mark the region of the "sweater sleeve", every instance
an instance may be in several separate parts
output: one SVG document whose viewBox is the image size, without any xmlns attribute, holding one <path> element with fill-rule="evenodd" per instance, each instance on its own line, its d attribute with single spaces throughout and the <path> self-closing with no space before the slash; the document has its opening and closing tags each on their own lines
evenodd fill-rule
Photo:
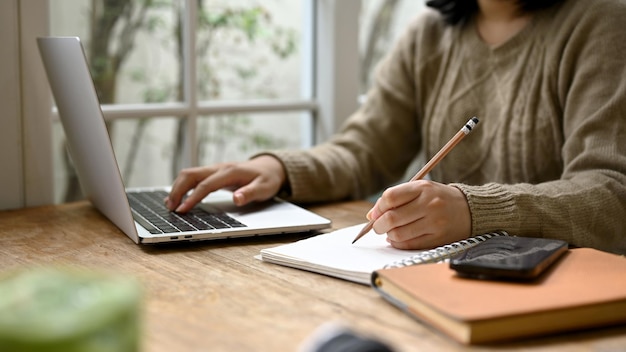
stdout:
<svg viewBox="0 0 626 352">
<path fill-rule="evenodd" d="M 557 91 L 553 99 L 558 99 L 562 108 L 562 130 L 564 141 L 561 151 L 564 167 L 559 180 L 536 184 L 490 184 L 478 186 L 455 184 L 467 196 L 472 216 L 472 234 L 478 234 L 498 229 L 505 229 L 514 235 L 546 237 L 563 239 L 576 246 L 591 247 L 622 254 L 626 252 L 626 33 L 621 26 L 626 14 L 626 5 L 622 2 L 599 1 L 589 6 L 589 13 L 575 23 L 568 25 L 567 21 L 560 22 L 561 30 L 570 32 L 553 35 L 567 37 L 560 49 L 559 76 L 556 81 Z"/>
</svg>

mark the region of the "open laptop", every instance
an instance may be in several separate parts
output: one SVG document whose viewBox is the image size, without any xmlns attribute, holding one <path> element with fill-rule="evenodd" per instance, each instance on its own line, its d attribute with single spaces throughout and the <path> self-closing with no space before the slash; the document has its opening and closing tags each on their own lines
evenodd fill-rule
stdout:
<svg viewBox="0 0 626 352">
<path fill-rule="evenodd" d="M 125 189 L 81 43 L 78 37 L 38 37 L 38 46 L 66 136 L 69 149 L 83 192 L 95 207 L 136 243 L 154 243 L 216 239 L 310 231 L 330 227 L 329 220 L 293 204 L 276 198 L 270 201 L 239 207 L 233 204 L 231 191 L 219 190 L 209 195 L 189 213 L 179 214 L 167 211 L 162 201 L 169 191 L 168 187 L 154 188 Z"/>
</svg>

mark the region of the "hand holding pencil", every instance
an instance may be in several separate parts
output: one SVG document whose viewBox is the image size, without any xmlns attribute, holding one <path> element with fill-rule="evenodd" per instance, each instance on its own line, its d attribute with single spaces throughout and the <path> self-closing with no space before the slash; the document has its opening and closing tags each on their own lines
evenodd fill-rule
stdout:
<svg viewBox="0 0 626 352">
<path fill-rule="evenodd" d="M 476 117 L 473 117 L 453 136 L 451 140 L 446 143 L 442 148 L 410 181 L 410 182 L 422 179 L 468 134 L 469 134 L 479 121 Z M 372 229 L 374 224 L 375 219 L 371 219 L 368 223 L 361 231 L 353 241 L 352 243 L 354 243 Z"/>
</svg>

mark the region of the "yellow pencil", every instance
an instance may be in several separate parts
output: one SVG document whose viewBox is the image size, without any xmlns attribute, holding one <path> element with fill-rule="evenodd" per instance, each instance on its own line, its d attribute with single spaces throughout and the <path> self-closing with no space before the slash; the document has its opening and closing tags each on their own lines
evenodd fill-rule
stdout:
<svg viewBox="0 0 626 352">
<path fill-rule="evenodd" d="M 469 134 L 479 121 L 477 117 L 472 117 L 441 149 L 438 153 L 434 155 L 429 162 L 425 164 L 409 182 L 421 179 L 427 175 L 458 143 L 468 134 Z M 352 242 L 353 244 L 372 229 L 374 221 L 370 220 L 364 227 Z"/>
</svg>

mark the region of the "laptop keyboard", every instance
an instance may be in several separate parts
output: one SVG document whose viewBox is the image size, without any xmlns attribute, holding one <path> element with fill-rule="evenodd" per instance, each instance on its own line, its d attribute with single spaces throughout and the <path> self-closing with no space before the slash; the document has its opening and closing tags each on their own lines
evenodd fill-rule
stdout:
<svg viewBox="0 0 626 352">
<path fill-rule="evenodd" d="M 210 213 L 202 209 L 196 207 L 186 213 L 182 214 L 169 211 L 165 206 L 163 201 L 167 194 L 165 191 L 156 190 L 153 191 L 127 192 L 128 198 L 134 219 L 148 230 L 151 234 L 186 232 L 191 231 L 217 229 L 240 227 L 245 227 L 245 225 L 224 213 Z"/>
</svg>

